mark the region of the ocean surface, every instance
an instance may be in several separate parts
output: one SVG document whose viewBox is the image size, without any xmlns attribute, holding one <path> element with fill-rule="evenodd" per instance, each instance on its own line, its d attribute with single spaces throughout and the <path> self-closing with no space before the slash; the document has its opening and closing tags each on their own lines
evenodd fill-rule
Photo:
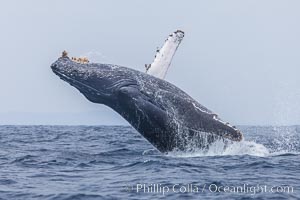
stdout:
<svg viewBox="0 0 300 200">
<path fill-rule="evenodd" d="M 230 145 L 225 148 L 221 141 L 212 145 L 208 151 L 196 150 L 189 152 L 173 152 L 166 154 L 160 153 L 131 127 L 123 126 L 0 126 L 0 199 L 24 200 L 29 199 L 47 199 L 51 200 L 74 199 L 240 199 L 300 199 L 300 126 L 278 127 L 267 127 L 243 126 L 239 127 L 244 134 L 245 138 L 243 142 Z"/>
</svg>

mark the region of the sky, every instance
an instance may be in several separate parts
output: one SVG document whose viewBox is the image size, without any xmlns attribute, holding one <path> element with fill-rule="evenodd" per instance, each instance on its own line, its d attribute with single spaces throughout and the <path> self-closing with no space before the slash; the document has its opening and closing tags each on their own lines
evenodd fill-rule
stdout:
<svg viewBox="0 0 300 200">
<path fill-rule="evenodd" d="M 223 119 L 237 125 L 289 125 L 300 124 L 300 11 L 299 13 L 300 1 L 294 0 L 283 1 L 279 0 L 250 0 L 202 1 L 156 0 L 146 1 L 132 0 L 122 1 L 112 0 L 108 1 L 96 0 L 83 1 L 73 0 L 30 0 L 24 1 L 10 0 L 0 2 L 0 53 L 1 57 L 0 72 L 0 124 L 26 124 L 107 125 L 125 125 L 129 124 L 116 113 L 106 106 L 89 102 L 77 90 L 58 78 L 51 71 L 50 66 L 61 54 L 62 50 L 67 50 L 71 56 L 87 55 L 96 62 L 112 63 L 144 71 L 144 64 L 153 62 L 156 48 L 162 46 L 164 41 L 170 33 L 178 29 L 185 31 L 185 36 L 174 58 L 166 79 L 185 91 L 200 103 L 216 113 Z"/>
</svg>

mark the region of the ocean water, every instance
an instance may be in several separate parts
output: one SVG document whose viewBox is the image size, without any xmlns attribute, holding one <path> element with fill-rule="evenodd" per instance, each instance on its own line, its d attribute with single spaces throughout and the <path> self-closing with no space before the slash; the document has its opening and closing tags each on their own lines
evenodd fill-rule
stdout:
<svg viewBox="0 0 300 200">
<path fill-rule="evenodd" d="M 207 151 L 196 150 L 192 152 L 173 152 L 166 154 L 161 154 L 131 127 L 123 126 L 0 126 L 0 199 L 22 200 L 27 199 L 121 199 L 250 199 L 300 199 L 300 126 L 278 127 L 267 127 L 245 126 L 239 127 L 245 135 L 245 141 L 230 145 L 224 149 L 224 144 L 217 142 Z"/>
</svg>

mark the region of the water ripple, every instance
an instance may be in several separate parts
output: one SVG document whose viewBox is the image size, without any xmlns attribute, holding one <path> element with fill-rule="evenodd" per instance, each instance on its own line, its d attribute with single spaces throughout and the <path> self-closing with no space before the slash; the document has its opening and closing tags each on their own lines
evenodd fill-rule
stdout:
<svg viewBox="0 0 300 200">
<path fill-rule="evenodd" d="M 161 154 L 132 128 L 120 126 L 0 126 L 0 199 L 54 199 L 58 200 L 65 199 L 191 199 L 217 199 L 221 198 L 228 199 L 299 199 L 300 178 L 300 137 L 299 126 L 283 127 L 259 127 L 251 126 L 239 127 L 245 134 L 245 141 L 224 147 L 222 143 L 214 143 L 210 149 L 205 151 L 197 149 L 189 152 L 171 152 L 167 154 Z M 207 190 L 203 193 L 170 193 L 166 195 L 151 193 L 138 193 L 132 188 L 137 184 L 157 184 L 165 186 L 171 186 L 175 184 L 214 185 L 221 186 L 246 184 L 251 185 L 289 185 L 295 188 L 295 193 L 259 193 L 255 195 L 249 194 L 212 193 Z"/>
</svg>

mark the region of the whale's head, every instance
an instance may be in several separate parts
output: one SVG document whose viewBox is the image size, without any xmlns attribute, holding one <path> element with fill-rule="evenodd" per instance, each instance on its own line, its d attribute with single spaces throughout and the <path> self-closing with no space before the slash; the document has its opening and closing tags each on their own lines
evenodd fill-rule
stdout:
<svg viewBox="0 0 300 200">
<path fill-rule="evenodd" d="M 95 103 L 99 103 L 109 105 L 114 102 L 112 98 L 115 98 L 114 92 L 119 88 L 125 85 L 134 84 L 129 80 L 123 78 L 124 74 L 120 71 L 118 66 L 107 64 L 102 64 L 90 63 L 92 64 L 84 63 L 80 63 L 76 62 L 65 55 L 61 57 L 51 65 L 52 71 L 62 79 L 79 90 L 87 99 Z"/>
</svg>

